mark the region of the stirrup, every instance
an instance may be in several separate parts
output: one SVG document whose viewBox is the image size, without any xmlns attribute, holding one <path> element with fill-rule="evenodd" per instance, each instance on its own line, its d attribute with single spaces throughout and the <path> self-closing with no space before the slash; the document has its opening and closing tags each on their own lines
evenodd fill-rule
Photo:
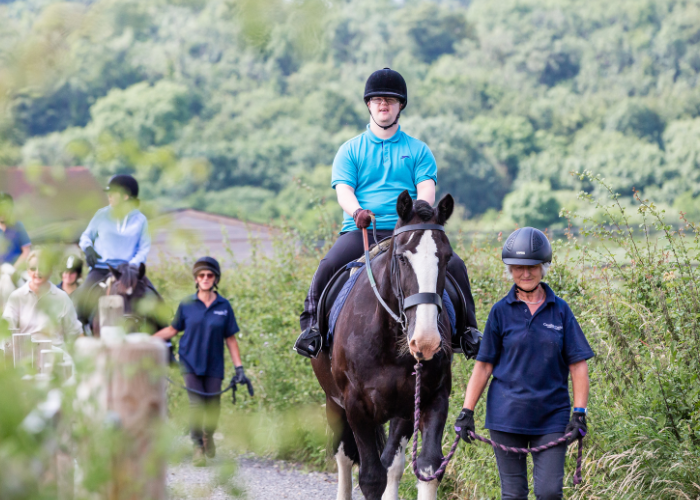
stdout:
<svg viewBox="0 0 700 500">
<path fill-rule="evenodd" d="M 467 360 L 475 358 L 479 351 L 481 341 L 483 334 L 475 328 L 467 327 L 465 331 L 459 336 L 459 341 L 462 352 Z"/>
<path fill-rule="evenodd" d="M 323 345 L 323 340 L 319 330 L 316 326 L 312 326 L 300 334 L 293 347 L 294 350 L 299 354 L 305 357 L 313 359 L 317 357 Z"/>
</svg>

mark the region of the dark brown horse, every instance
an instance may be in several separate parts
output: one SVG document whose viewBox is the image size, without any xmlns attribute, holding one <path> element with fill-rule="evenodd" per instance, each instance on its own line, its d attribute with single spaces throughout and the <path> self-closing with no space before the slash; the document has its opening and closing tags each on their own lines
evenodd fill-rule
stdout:
<svg viewBox="0 0 700 500">
<path fill-rule="evenodd" d="M 110 274 L 103 286 L 95 286 L 91 299 L 95 305 L 99 297 L 106 294 L 123 296 L 124 302 L 125 329 L 130 333 L 138 332 L 145 333 L 153 333 L 167 325 L 159 317 L 158 310 L 164 301 L 147 278 L 145 265 L 133 266 L 127 263 L 123 263 L 116 268 L 109 266 Z M 92 322 L 93 335 L 100 337 L 99 325 L 99 308 L 95 307 Z"/>
<path fill-rule="evenodd" d="M 429 475 L 437 471 L 443 458 L 441 442 L 448 411 L 448 401 L 451 390 L 451 372 L 450 329 L 448 317 L 435 303 L 420 302 L 412 307 L 405 298 L 443 295 L 447 264 L 452 254 L 450 243 L 442 228 L 452 213 L 454 205 L 452 197 L 446 194 L 435 209 L 423 201 L 413 201 L 406 191 L 397 200 L 398 221 L 389 249 L 375 258 L 371 265 L 379 293 L 391 311 L 405 321 L 403 328 L 380 303 L 373 293 L 364 267 L 336 322 L 333 347 L 324 349 L 311 365 L 326 395 L 327 418 L 334 435 L 334 449 L 339 471 L 338 499 L 352 499 L 352 465 L 359 463 L 359 483 L 363 494 L 367 500 L 398 500 L 398 487 L 405 463 L 405 448 L 413 433 L 415 377 L 413 373 L 416 360 L 423 362 L 420 429 L 424 443 L 417 463 L 421 473 Z M 418 483 L 418 500 L 436 500 L 438 480 Z M 382 427 L 390 421 L 388 441 Z"/>
</svg>

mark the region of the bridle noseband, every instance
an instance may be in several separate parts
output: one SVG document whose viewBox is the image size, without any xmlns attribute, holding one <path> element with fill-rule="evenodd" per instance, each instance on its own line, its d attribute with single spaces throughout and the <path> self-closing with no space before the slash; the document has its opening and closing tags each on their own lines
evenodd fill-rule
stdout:
<svg viewBox="0 0 700 500">
<path fill-rule="evenodd" d="M 367 273 L 368 278 L 373 291 L 378 301 L 387 312 L 401 327 L 404 333 L 407 333 L 408 325 L 406 314 L 406 310 L 421 304 L 430 304 L 438 306 L 438 312 L 442 311 L 443 304 L 441 296 L 437 293 L 427 292 L 418 293 L 405 297 L 402 289 L 400 275 L 400 267 L 398 263 L 398 255 L 392 252 L 391 261 L 391 277 L 392 289 L 399 303 L 399 314 L 394 313 L 381 296 L 376 285 L 371 268 L 367 230 L 363 229 L 363 236 L 365 248 L 365 257 Z M 426 230 L 444 231 L 444 225 L 426 223 L 421 223 L 403 226 L 395 230 L 391 240 L 401 233 L 408 232 Z M 378 244 L 376 233 L 376 221 L 373 217 L 373 229 L 375 244 Z"/>
</svg>

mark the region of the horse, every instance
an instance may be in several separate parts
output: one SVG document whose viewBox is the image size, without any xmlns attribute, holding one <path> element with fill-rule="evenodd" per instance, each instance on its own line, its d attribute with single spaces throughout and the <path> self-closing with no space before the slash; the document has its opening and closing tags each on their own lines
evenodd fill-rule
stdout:
<svg viewBox="0 0 700 500">
<path fill-rule="evenodd" d="M 450 194 L 445 195 L 434 210 L 426 201 L 413 201 L 406 190 L 398 198 L 396 207 L 399 219 L 387 251 L 376 256 L 370 266 L 385 308 L 370 290 L 371 282 L 364 269 L 347 298 L 336 324 L 332 347 L 326 346 L 311 363 L 315 374 L 326 396 L 326 416 L 332 432 L 332 450 L 338 465 L 338 500 L 352 500 L 352 466 L 359 463 L 359 485 L 366 500 L 398 500 L 398 489 L 405 463 L 405 449 L 414 429 L 415 363 L 422 363 L 419 427 L 423 438 L 423 448 L 416 462 L 421 475 L 435 474 L 443 459 L 441 442 L 448 411 L 449 396 L 451 391 L 451 329 L 448 317 L 436 295 L 441 296 L 445 286 L 446 267 L 453 252 L 443 227 L 453 212 L 454 201 Z M 428 482 L 418 481 L 418 500 L 437 499 L 438 478 Z M 388 441 L 383 425 L 389 421 Z"/>
<path fill-rule="evenodd" d="M 104 283 L 104 287 L 98 285 L 92 288 L 102 292 L 89 298 L 96 304 L 98 303 L 97 297 L 105 295 L 121 295 L 124 300 L 125 329 L 130 333 L 138 332 L 153 333 L 166 326 L 159 318 L 157 309 L 164 301 L 146 277 L 146 266 L 142 263 L 137 267 L 125 262 L 115 268 L 109 265 L 110 274 Z M 92 315 L 91 325 L 94 336 L 100 337 L 99 307 L 96 307 Z"/>
</svg>

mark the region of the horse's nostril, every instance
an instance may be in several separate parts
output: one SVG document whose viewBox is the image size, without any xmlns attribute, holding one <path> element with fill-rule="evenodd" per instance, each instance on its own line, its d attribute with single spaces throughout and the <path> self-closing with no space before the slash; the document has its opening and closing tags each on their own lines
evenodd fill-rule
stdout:
<svg viewBox="0 0 700 500">
<path fill-rule="evenodd" d="M 424 357 L 422 353 L 422 352 L 419 351 L 414 354 L 416 358 L 421 359 L 425 358 Z"/>
</svg>

